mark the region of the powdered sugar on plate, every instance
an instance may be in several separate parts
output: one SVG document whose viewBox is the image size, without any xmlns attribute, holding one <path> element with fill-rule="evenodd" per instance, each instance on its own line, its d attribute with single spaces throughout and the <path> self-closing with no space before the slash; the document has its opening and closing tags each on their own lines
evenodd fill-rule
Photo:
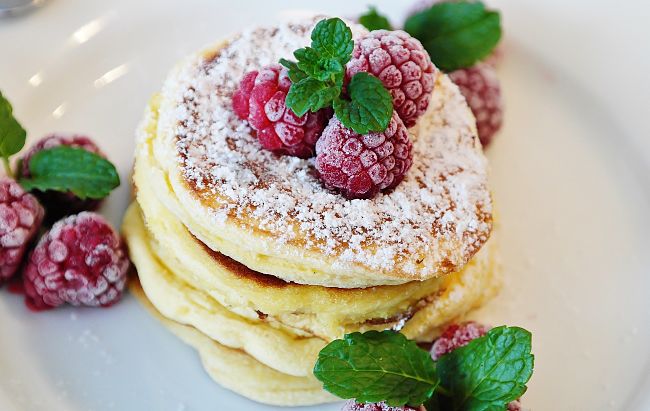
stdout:
<svg viewBox="0 0 650 411">
<path fill-rule="evenodd" d="M 272 28 L 255 28 L 235 37 L 215 56 L 200 56 L 184 66 L 175 78 L 174 91 L 178 161 L 184 177 L 209 204 L 217 205 L 212 210 L 216 223 L 227 221 L 254 221 L 255 226 L 246 228 L 264 231 L 281 242 L 291 243 L 327 254 L 342 263 L 359 263 L 372 268 L 389 270 L 399 263 L 403 271 L 424 277 L 442 271 L 457 269 L 468 260 L 488 238 L 491 228 L 491 201 L 487 185 L 487 165 L 477 140 L 473 118 L 457 88 L 443 75 L 438 78 L 429 110 L 411 130 L 414 141 L 413 166 L 402 183 L 393 191 L 368 200 L 349 200 L 325 188 L 316 176 L 313 161 L 284 156 L 280 157 L 262 149 L 246 122 L 239 120 L 231 108 L 231 97 L 245 72 L 276 62 L 282 57 L 291 59 L 293 50 L 309 44 L 309 34 L 316 20 L 305 23 L 282 24 Z M 417 264 L 435 254 L 440 266 Z M 355 37 L 364 30 L 354 25 Z"/>
</svg>

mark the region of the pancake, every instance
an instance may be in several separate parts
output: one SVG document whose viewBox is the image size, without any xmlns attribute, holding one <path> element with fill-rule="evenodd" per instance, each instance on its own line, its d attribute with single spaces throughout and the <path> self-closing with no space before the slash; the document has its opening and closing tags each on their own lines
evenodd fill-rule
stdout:
<svg viewBox="0 0 650 411">
<path fill-rule="evenodd" d="M 171 320 L 194 327 L 221 344 L 231 348 L 242 350 L 260 362 L 283 373 L 296 376 L 309 376 L 319 351 L 330 339 L 305 334 L 304 330 L 298 334 L 294 327 L 288 327 L 261 316 L 250 318 L 233 312 L 230 307 L 225 307 L 203 289 L 197 288 L 172 271 L 167 264 L 174 258 L 168 255 L 159 256 L 151 248 L 152 241 L 142 220 L 138 206 L 134 204 L 128 209 L 123 226 L 123 232 L 129 247 L 132 261 L 137 269 L 141 284 L 148 298 L 160 313 Z M 399 329 L 411 339 L 429 342 L 441 326 L 462 316 L 494 294 L 499 284 L 495 259 L 490 247 L 486 245 L 463 271 L 445 276 L 445 287 L 419 301 L 417 310 L 392 324 L 394 329 Z M 381 322 L 377 324 L 364 322 L 344 332 L 391 328 L 391 324 Z M 334 338 L 343 337 L 341 333 Z M 353 292 L 357 290 L 343 290 Z"/>
<path fill-rule="evenodd" d="M 148 301 L 137 279 L 133 279 L 129 285 L 129 289 L 154 317 L 184 342 L 196 349 L 200 356 L 203 366 L 212 379 L 222 386 L 255 401 L 266 404 L 282 406 L 306 406 L 341 400 L 322 390 L 320 383 L 313 377 L 298 377 L 285 374 L 264 365 L 242 351 L 226 347 L 212 340 L 192 327 L 180 324 L 170 320 L 161 315 Z"/>
<path fill-rule="evenodd" d="M 218 252 L 213 251 L 190 233 L 184 225 L 157 200 L 149 183 L 153 177 L 148 173 L 151 169 L 146 158 L 138 158 L 134 179 L 138 187 L 137 198 L 145 220 L 152 250 L 160 258 L 164 256 L 166 264 L 174 274 L 195 287 L 204 291 L 230 310 L 249 318 L 264 317 L 267 321 L 292 328 L 296 332 L 331 340 L 351 330 L 360 328 L 360 323 L 390 326 L 414 311 L 421 300 L 444 289 L 451 279 L 445 277 L 393 286 L 380 286 L 363 289 L 346 289 L 301 285 L 286 282 L 276 277 L 258 273 L 238 262 Z"/>
<path fill-rule="evenodd" d="M 237 118 L 231 108 L 231 97 L 243 73 L 291 56 L 293 50 L 308 44 L 311 29 L 317 19 L 245 31 L 181 62 L 169 76 L 163 88 L 158 112 L 150 112 L 139 132 L 137 163 L 149 156 L 150 184 L 156 198 L 186 226 L 194 236 L 211 249 L 229 257 L 260 273 L 269 274 L 293 283 L 343 288 L 361 288 L 425 280 L 460 270 L 488 240 L 492 229 L 492 206 L 487 184 L 487 163 L 478 140 L 474 118 L 458 88 L 444 75 L 438 76 L 429 109 L 412 129 L 414 163 L 404 181 L 394 190 L 369 200 L 347 200 L 338 194 L 326 190 L 314 174 L 313 159 L 305 160 L 287 156 L 280 157 L 262 149 L 248 125 Z M 359 26 L 351 24 L 356 37 L 365 30 Z"/>
</svg>

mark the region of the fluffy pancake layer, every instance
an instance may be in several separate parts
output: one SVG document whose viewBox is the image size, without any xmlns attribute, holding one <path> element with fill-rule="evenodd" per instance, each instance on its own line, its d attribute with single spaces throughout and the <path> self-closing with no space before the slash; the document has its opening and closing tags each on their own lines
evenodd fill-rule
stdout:
<svg viewBox="0 0 650 411">
<path fill-rule="evenodd" d="M 139 134 L 138 163 L 150 156 L 151 181 L 155 195 L 202 243 L 256 271 L 297 283 L 342 288 L 355 288 L 405 283 L 432 278 L 461 269 L 488 239 L 492 228 L 491 202 L 487 186 L 487 165 L 477 138 L 474 119 L 457 87 L 444 74 L 438 77 L 429 110 L 411 130 L 414 140 L 414 163 L 405 180 L 393 192 L 367 200 L 348 201 L 336 193 L 328 192 L 313 173 L 313 161 L 275 155 L 262 149 L 248 126 L 236 117 L 231 108 L 231 97 L 243 73 L 291 56 L 292 50 L 307 45 L 314 20 L 303 24 L 284 24 L 245 32 L 183 61 L 169 76 L 159 100 L 160 108 L 151 110 Z M 352 25 L 356 36 L 364 30 Z"/>
<path fill-rule="evenodd" d="M 307 327 L 298 330 L 270 317 L 258 316 L 251 318 L 236 312 L 232 307 L 223 305 L 208 292 L 189 283 L 194 280 L 186 274 L 179 275 L 168 266 L 173 257 L 166 253 L 158 256 L 152 246 L 154 242 L 143 223 L 138 206 L 134 204 L 128 210 L 124 222 L 123 231 L 130 250 L 132 260 L 137 269 L 141 284 L 148 298 L 160 313 L 171 320 L 194 327 L 221 344 L 231 348 L 241 349 L 263 364 L 287 374 L 297 376 L 309 376 L 318 352 L 330 339 L 342 337 L 343 331 L 335 336 L 318 336 L 307 331 Z M 416 309 L 395 326 L 410 338 L 430 341 L 442 325 L 462 316 L 494 294 L 499 284 L 495 259 L 490 247 L 484 247 L 463 271 L 446 276 L 444 286 L 432 294 L 420 300 Z M 349 327 L 345 332 L 360 331 L 372 328 L 389 329 L 391 324 L 367 324 L 363 322 Z M 372 298 L 372 289 L 364 290 L 341 290 L 355 293 L 361 298 Z M 337 306 L 343 312 L 349 308 L 344 306 Z M 362 292 L 366 291 L 370 294 L 363 297 Z M 255 282 L 248 285 L 254 288 Z"/>
</svg>

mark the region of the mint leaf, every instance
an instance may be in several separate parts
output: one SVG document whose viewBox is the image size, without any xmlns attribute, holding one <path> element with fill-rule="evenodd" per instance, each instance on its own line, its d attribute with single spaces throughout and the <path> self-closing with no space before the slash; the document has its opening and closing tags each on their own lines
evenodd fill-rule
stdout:
<svg viewBox="0 0 650 411">
<path fill-rule="evenodd" d="M 343 66 L 338 59 L 328 57 L 324 57 L 318 53 L 315 49 L 308 47 L 294 51 L 294 55 L 298 61 L 297 66 L 304 73 L 311 77 L 321 81 L 325 81 L 331 78 L 332 76 L 343 72 Z"/>
<path fill-rule="evenodd" d="M 359 23 L 365 27 L 370 31 L 383 29 L 388 30 L 392 30 L 392 27 L 387 17 L 383 15 L 379 14 L 376 8 L 371 6 L 367 12 L 363 15 L 359 17 Z"/>
<path fill-rule="evenodd" d="M 412 16 L 405 22 L 405 30 L 410 34 L 420 40 L 430 55 L 433 62 L 444 71 L 449 72 L 460 68 L 472 66 L 478 61 L 488 56 L 498 43 L 501 37 L 500 14 L 495 11 L 486 10 L 484 4 L 480 2 L 473 2 L 461 1 L 437 3 L 430 8 Z"/>
<path fill-rule="evenodd" d="M 312 78 L 305 78 L 292 85 L 286 98 L 286 105 L 299 117 L 303 115 L 308 111 L 316 112 L 320 109 L 331 105 L 334 98 L 338 96 L 340 89 L 329 85 L 325 83 Z"/>
<path fill-rule="evenodd" d="M 301 70 L 298 66 L 296 62 L 291 61 L 284 59 L 280 59 L 280 64 L 281 64 L 288 69 L 288 73 L 289 77 L 293 83 L 296 83 L 303 79 L 309 76 Z"/>
<path fill-rule="evenodd" d="M 377 78 L 365 72 L 360 72 L 355 75 L 348 85 L 348 91 L 351 101 L 338 98 L 334 100 L 334 108 L 336 116 L 346 127 L 350 128 L 359 134 L 366 134 L 372 131 L 377 132 L 381 132 L 385 130 L 389 123 L 393 113 L 392 97 L 381 81 Z"/>
<path fill-rule="evenodd" d="M 361 402 L 376 402 L 385 401 L 392 406 L 398 406 L 406 404 L 419 405 L 430 397 L 438 384 L 438 380 L 433 363 L 428 352 L 421 349 L 413 341 L 409 341 L 404 335 L 391 331 L 370 331 L 363 334 L 356 332 L 345 336 L 343 340 L 335 340 L 320 351 L 314 370 L 314 375 L 323 383 L 326 390 L 344 399 L 354 398 Z"/>
<path fill-rule="evenodd" d="M 437 372 L 440 378 L 440 386 L 445 395 L 439 394 L 440 409 L 455 411 L 495 410 L 504 410 L 508 403 L 518 398 L 525 393 L 527 383 L 533 372 L 534 357 L 531 353 L 531 333 L 521 328 L 502 326 L 491 330 L 484 336 L 441 357 L 437 362 Z"/>
<path fill-rule="evenodd" d="M 26 139 L 26 131 L 16 119 L 13 115 L 13 108 L 7 99 L 3 95 L 0 91 L 0 158 L 5 159 L 5 164 L 9 163 L 9 157 L 19 152 L 24 147 Z M 11 175 L 11 169 L 6 169 L 7 173 Z"/>
<path fill-rule="evenodd" d="M 119 176 L 112 163 L 100 156 L 80 148 L 75 148 L 64 146 L 58 146 L 53 148 L 41 151 L 33 156 L 29 164 L 31 179 L 20 179 L 20 184 L 27 190 L 36 189 L 42 191 L 52 190 L 56 191 L 71 192 L 82 199 L 90 198 L 99 199 L 106 197 L 110 192 L 120 184 Z"/>
<path fill-rule="evenodd" d="M 311 47 L 323 57 L 338 60 L 342 66 L 350 60 L 354 45 L 352 38 L 352 33 L 349 27 L 338 17 L 319 21 L 314 28 L 311 34 L 312 43 Z"/>
</svg>

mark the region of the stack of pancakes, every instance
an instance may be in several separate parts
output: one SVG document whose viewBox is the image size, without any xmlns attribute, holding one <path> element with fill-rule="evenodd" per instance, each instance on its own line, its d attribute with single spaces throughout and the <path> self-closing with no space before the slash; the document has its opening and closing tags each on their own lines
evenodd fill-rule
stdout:
<svg viewBox="0 0 650 411">
<path fill-rule="evenodd" d="M 231 97 L 244 73 L 292 56 L 293 50 L 308 45 L 316 19 L 253 29 L 232 37 L 179 63 L 166 81 L 161 93 L 151 100 L 138 133 L 134 179 L 137 198 L 126 214 L 123 229 L 139 279 L 132 282 L 132 292 L 180 337 L 199 351 L 207 371 L 220 384 L 254 400 L 277 405 L 306 405 L 334 400 L 311 375 L 318 351 L 329 342 L 353 331 L 397 329 L 413 340 L 430 341 L 444 324 L 458 319 L 493 295 L 498 285 L 493 241 L 488 242 L 492 229 L 491 199 L 487 186 L 487 166 L 476 132 L 475 121 L 459 91 L 444 74 L 438 77 L 429 110 L 412 129 L 414 165 L 397 189 L 368 200 L 348 200 L 325 188 L 314 173 L 313 160 L 277 156 L 262 149 L 246 123 L 238 119 L 231 108 Z M 364 30 L 352 24 L 355 37 Z"/>
</svg>

